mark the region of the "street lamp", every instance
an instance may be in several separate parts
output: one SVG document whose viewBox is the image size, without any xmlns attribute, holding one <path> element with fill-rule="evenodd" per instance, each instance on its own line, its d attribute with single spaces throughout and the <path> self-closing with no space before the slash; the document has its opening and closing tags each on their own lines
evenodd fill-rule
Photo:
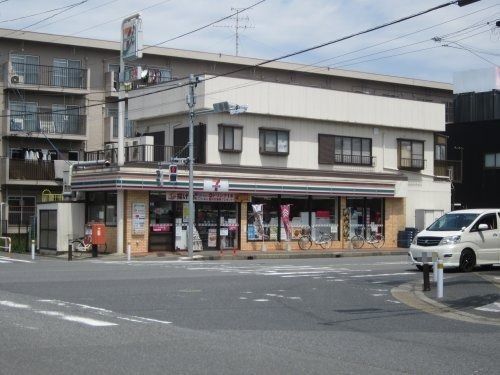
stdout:
<svg viewBox="0 0 500 375">
<path fill-rule="evenodd" d="M 234 104 L 227 102 L 214 103 L 212 110 L 202 110 L 195 112 L 194 108 L 196 103 L 194 90 L 200 80 L 191 73 L 189 80 L 189 91 L 186 99 L 189 109 L 189 139 L 188 143 L 189 149 L 189 156 L 188 160 L 189 168 L 189 179 L 188 202 L 189 215 L 188 220 L 188 256 L 193 257 L 193 244 L 194 222 L 194 182 L 193 171 L 194 149 L 193 141 L 194 137 L 194 118 L 197 114 L 220 113 L 228 113 L 232 115 L 235 115 L 243 113 L 247 111 L 248 106 Z"/>
</svg>

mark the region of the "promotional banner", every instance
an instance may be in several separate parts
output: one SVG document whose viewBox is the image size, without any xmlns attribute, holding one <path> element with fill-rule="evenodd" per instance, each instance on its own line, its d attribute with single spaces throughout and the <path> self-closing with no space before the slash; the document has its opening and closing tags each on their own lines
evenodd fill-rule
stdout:
<svg viewBox="0 0 500 375">
<path fill-rule="evenodd" d="M 263 217 L 263 204 L 253 204 L 252 206 L 254 217 L 254 226 L 256 231 L 259 235 L 263 237 L 264 236 Z"/>
<path fill-rule="evenodd" d="M 291 240 L 291 224 L 289 219 L 290 213 L 290 204 L 285 204 L 287 205 L 281 205 L 281 218 L 283 225 L 284 225 L 287 238 L 287 240 Z"/>
</svg>

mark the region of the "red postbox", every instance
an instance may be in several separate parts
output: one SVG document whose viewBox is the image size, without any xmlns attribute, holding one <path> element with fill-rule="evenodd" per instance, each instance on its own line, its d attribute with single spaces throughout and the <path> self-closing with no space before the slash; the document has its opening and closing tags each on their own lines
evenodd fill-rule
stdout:
<svg viewBox="0 0 500 375">
<path fill-rule="evenodd" d="M 92 244 L 95 245 L 104 245 L 106 242 L 106 232 L 105 225 L 102 223 L 92 223 Z"/>
</svg>

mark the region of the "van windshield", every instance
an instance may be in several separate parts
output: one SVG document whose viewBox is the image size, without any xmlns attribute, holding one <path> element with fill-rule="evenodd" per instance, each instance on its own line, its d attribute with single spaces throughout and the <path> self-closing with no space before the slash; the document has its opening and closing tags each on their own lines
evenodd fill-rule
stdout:
<svg viewBox="0 0 500 375">
<path fill-rule="evenodd" d="M 429 231 L 456 231 L 460 230 L 464 227 L 467 227 L 480 215 L 475 213 L 449 213 L 444 215 L 437 220 L 426 229 Z"/>
</svg>

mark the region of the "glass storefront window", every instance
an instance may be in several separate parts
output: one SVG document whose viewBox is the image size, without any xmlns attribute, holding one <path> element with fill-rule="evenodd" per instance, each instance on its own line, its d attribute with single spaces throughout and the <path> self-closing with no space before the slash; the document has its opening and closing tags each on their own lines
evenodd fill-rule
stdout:
<svg viewBox="0 0 500 375">
<path fill-rule="evenodd" d="M 383 198 L 347 198 L 347 206 L 349 214 L 349 239 L 356 234 L 360 234 L 364 236 L 369 236 L 373 233 L 383 233 Z"/>
<path fill-rule="evenodd" d="M 334 197 L 322 198 L 324 197 L 312 197 L 311 208 L 312 235 L 315 239 L 320 238 L 320 235 L 324 233 L 332 235 L 334 240 L 338 240 L 339 233 L 338 232 L 339 225 L 338 216 L 338 198 Z"/>
<path fill-rule="evenodd" d="M 87 217 L 87 222 L 104 222 L 106 226 L 116 226 L 117 221 L 116 212 L 116 192 L 88 192 Z"/>
<path fill-rule="evenodd" d="M 310 227 L 309 216 L 309 211 L 308 196 L 297 197 L 299 196 L 281 196 L 281 205 L 290 204 L 290 217 L 289 215 L 291 226 L 291 239 L 296 240 L 300 238 L 302 234 L 302 229 Z M 284 225 L 281 225 L 281 239 L 284 240 L 287 238 L 285 231 Z"/>
<path fill-rule="evenodd" d="M 249 241 L 260 240 L 278 241 L 279 213 L 279 205 L 278 196 L 259 196 L 257 197 L 253 197 L 252 202 L 248 204 L 247 219 L 247 233 Z M 255 219 L 252 204 L 263 204 L 263 216 L 264 240 L 259 232 L 254 224 Z"/>
<path fill-rule="evenodd" d="M 248 204 L 247 219 L 247 241 L 262 241 L 262 237 L 258 232 L 258 227 L 254 225 L 255 219 L 252 204 L 263 204 L 263 211 L 264 241 L 286 241 L 287 237 L 286 233 L 285 226 L 281 219 L 281 205 L 290 205 L 290 209 L 289 218 L 291 226 L 291 239 L 296 240 L 301 237 L 303 228 L 310 227 L 312 236 L 315 240 L 323 233 L 329 233 L 333 234 L 333 239 L 338 240 L 338 230 L 339 226 L 338 209 L 338 197 L 332 197 L 296 196 L 290 195 L 281 195 L 277 196 L 254 196 L 251 203 Z"/>
</svg>

